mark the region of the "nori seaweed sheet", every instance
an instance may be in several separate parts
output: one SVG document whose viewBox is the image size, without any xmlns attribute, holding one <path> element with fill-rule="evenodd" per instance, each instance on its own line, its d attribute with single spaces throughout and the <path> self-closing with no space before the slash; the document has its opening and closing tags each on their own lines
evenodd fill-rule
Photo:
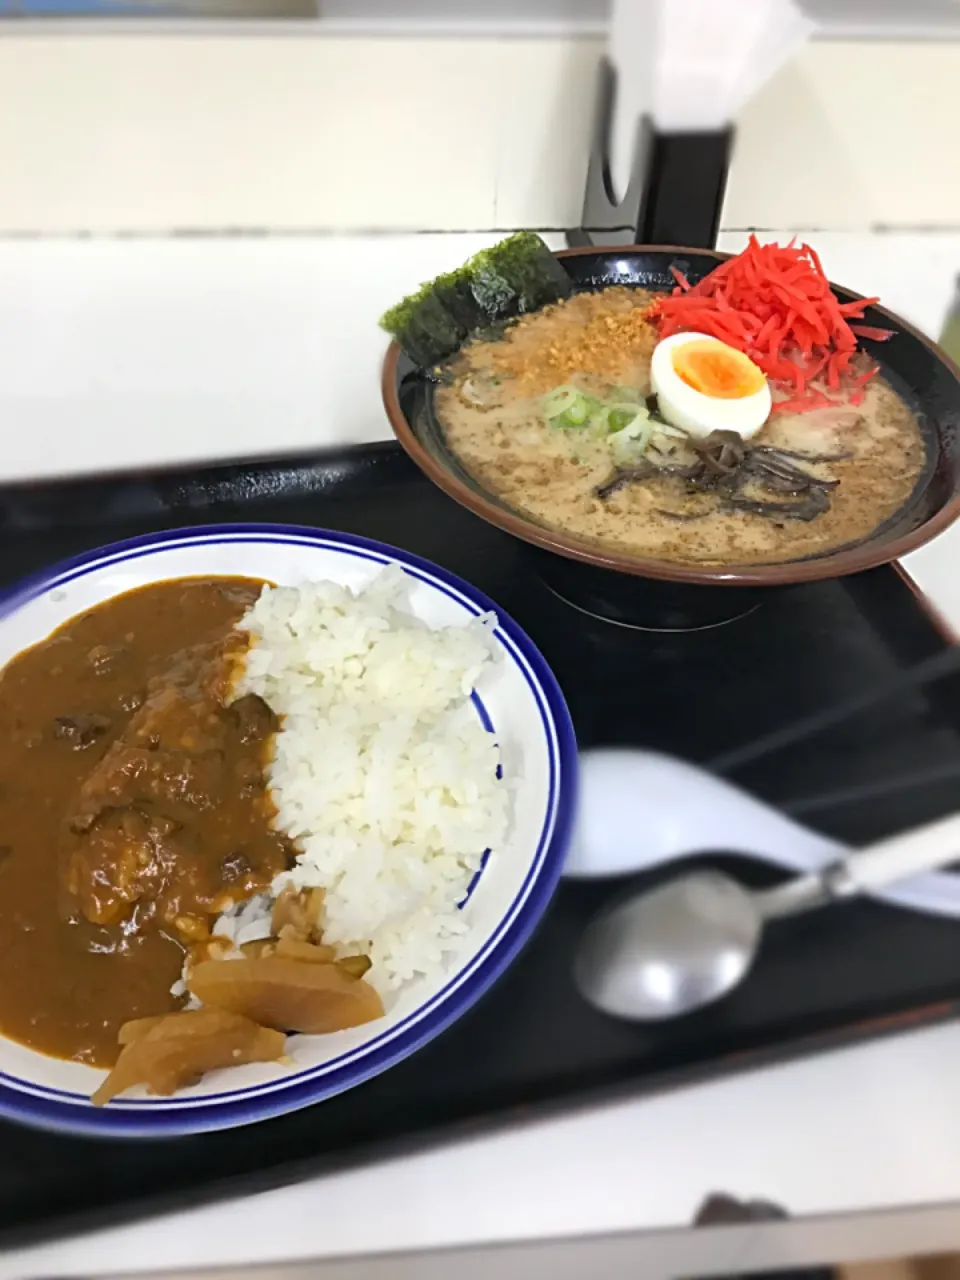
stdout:
<svg viewBox="0 0 960 1280">
<path fill-rule="evenodd" d="M 473 332 L 488 322 L 488 316 L 474 295 L 467 267 L 462 267 L 456 271 L 446 273 L 434 279 L 433 288 L 436 297 L 463 330 L 464 335 Z"/>
<path fill-rule="evenodd" d="M 457 351 L 467 332 L 466 328 L 460 326 L 429 286 L 423 286 L 419 292 L 405 299 L 385 314 L 380 324 L 396 338 L 407 354 L 419 365 L 428 367 Z"/>
<path fill-rule="evenodd" d="M 459 270 L 442 274 L 384 314 L 380 323 L 416 364 L 426 368 L 452 355 L 467 336 L 500 324 L 568 296 L 573 287 L 562 266 L 539 236 L 532 232 L 519 232 L 486 250 L 481 251 Z"/>
</svg>

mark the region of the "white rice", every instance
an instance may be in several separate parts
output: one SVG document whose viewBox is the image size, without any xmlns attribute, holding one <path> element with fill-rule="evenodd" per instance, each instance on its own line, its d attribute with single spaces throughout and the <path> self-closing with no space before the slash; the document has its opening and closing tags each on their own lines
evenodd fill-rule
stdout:
<svg viewBox="0 0 960 1280">
<path fill-rule="evenodd" d="M 369 979 L 386 995 L 417 975 L 434 975 L 448 964 L 469 924 L 459 907 L 486 851 L 500 846 L 507 826 L 507 785 L 497 777 L 501 753 L 494 737 L 482 727 L 469 696 L 484 668 L 498 655 L 490 633 L 496 619 L 489 615 L 463 626 L 431 629 L 406 611 L 407 580 L 400 568 L 390 567 L 358 594 L 329 582 L 266 589 L 239 625 L 251 634 L 251 645 L 237 693 L 256 692 L 283 718 L 267 777 L 278 812 L 277 824 L 300 848 L 295 868 L 273 884 L 325 889 L 323 935 L 346 952 L 364 952 L 372 958 Z M 228 914 L 217 931 L 244 941 L 263 934 L 270 902 L 260 898 Z"/>
</svg>

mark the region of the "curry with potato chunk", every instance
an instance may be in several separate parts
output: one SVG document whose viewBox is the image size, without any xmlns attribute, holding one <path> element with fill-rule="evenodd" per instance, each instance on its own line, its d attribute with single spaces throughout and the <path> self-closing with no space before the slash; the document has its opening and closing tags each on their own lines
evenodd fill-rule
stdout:
<svg viewBox="0 0 960 1280">
<path fill-rule="evenodd" d="M 118 1037 L 123 1023 L 174 1011 L 183 1003 L 170 990 L 180 977 L 186 949 L 203 945 L 223 907 L 264 890 L 293 862 L 294 848 L 272 825 L 274 811 L 263 775 L 276 720 L 267 705 L 251 694 L 231 703 L 229 688 L 248 641 L 234 626 L 258 597 L 263 583 L 241 577 L 165 581 L 115 597 L 71 619 L 42 642 L 16 656 L 0 673 L 0 973 L 0 1032 L 43 1052 L 100 1066 L 111 1066 L 119 1053 Z"/>
</svg>

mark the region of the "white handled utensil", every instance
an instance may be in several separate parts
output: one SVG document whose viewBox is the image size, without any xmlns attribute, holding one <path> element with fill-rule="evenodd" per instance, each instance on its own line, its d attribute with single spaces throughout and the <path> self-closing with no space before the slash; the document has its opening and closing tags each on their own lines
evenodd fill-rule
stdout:
<svg viewBox="0 0 960 1280">
<path fill-rule="evenodd" d="M 794 872 L 812 871 L 850 851 L 843 844 L 802 825 L 738 787 L 697 766 L 657 752 L 628 749 L 596 749 L 581 754 L 581 783 L 577 822 L 564 874 L 572 878 L 602 878 L 637 872 L 698 853 L 724 851 L 743 853 Z M 960 875 L 928 871 L 868 889 L 871 894 L 895 905 L 960 918 Z"/>
<path fill-rule="evenodd" d="M 925 826 L 903 833 L 829 862 L 823 867 L 768 891 L 751 891 L 729 876 L 714 870 L 691 872 L 604 910 L 588 925 L 575 960 L 575 978 L 582 995 L 601 1010 L 614 1016 L 643 1022 L 678 1017 L 719 999 L 740 983 L 754 962 L 766 921 L 810 910 L 955 860 L 960 852 L 960 812 Z"/>
</svg>

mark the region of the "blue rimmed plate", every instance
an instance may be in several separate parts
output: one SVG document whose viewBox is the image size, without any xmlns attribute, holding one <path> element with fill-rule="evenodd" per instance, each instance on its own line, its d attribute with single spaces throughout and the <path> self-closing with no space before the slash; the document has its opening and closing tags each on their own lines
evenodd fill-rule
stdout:
<svg viewBox="0 0 960 1280">
<path fill-rule="evenodd" d="M 355 588 L 365 584 L 385 565 L 398 564 L 410 578 L 409 604 L 416 615 L 433 626 L 462 623 L 491 610 L 499 616 L 494 636 L 504 658 L 485 674 L 474 698 L 478 716 L 493 727 L 501 745 L 505 775 L 512 785 L 512 813 L 508 838 L 474 883 L 470 898 L 470 930 L 455 966 L 443 979 L 409 984 L 382 1020 L 333 1035 L 289 1038 L 290 1067 L 258 1063 L 208 1075 L 201 1083 L 168 1099 L 132 1094 L 97 1110 L 87 1099 L 104 1074 L 86 1065 L 50 1058 L 0 1037 L 0 1115 L 36 1126 L 101 1136 L 164 1137 L 247 1124 L 320 1102 L 383 1071 L 422 1047 L 462 1015 L 508 967 L 532 932 L 555 890 L 570 836 L 576 793 L 577 762 L 574 734 L 562 694 L 539 652 L 521 629 L 480 592 L 453 575 L 413 555 L 361 537 L 286 525 L 232 525 L 195 528 L 146 536 L 111 545 L 59 565 L 19 585 L 0 602 L 0 666 L 73 616 L 114 595 L 159 581 L 184 577 L 237 575 L 285 584 L 327 579 Z"/>
</svg>

